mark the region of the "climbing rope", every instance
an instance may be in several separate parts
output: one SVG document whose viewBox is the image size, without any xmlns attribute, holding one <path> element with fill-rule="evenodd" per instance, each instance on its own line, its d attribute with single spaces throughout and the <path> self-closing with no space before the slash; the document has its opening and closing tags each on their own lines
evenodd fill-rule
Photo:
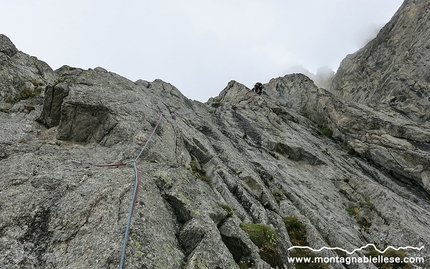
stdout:
<svg viewBox="0 0 430 269">
<path fill-rule="evenodd" d="M 80 164 L 87 164 L 92 166 L 101 167 L 117 167 L 126 166 L 129 164 L 121 163 L 104 164 L 98 164 L 87 162 L 83 162 L 75 160 L 72 160 L 72 162 Z"/>
<path fill-rule="evenodd" d="M 150 135 L 145 144 L 142 148 L 140 152 L 135 159 L 133 163 L 133 165 L 135 173 L 135 186 L 131 202 L 130 207 L 128 218 L 126 226 L 126 229 L 124 237 L 122 251 L 119 268 L 122 269 L 124 264 L 125 258 L 126 249 L 128 238 L 129 230 L 131 222 L 132 216 L 137 199 L 138 191 L 140 183 L 140 176 L 139 171 L 137 166 L 137 162 L 138 160 L 149 143 L 151 139 L 155 133 L 162 119 L 164 113 L 160 113 L 160 115 L 154 128 Z"/>
<path fill-rule="evenodd" d="M 124 264 L 125 260 L 125 256 L 130 227 L 135 205 L 137 201 L 138 192 L 140 184 L 140 174 L 137 166 L 137 162 L 151 140 L 157 129 L 163 117 L 171 117 L 190 114 L 196 114 L 195 112 L 191 112 L 183 113 L 171 112 L 173 113 L 166 114 L 160 113 L 157 121 L 152 131 L 145 144 L 133 162 L 125 163 L 98 164 L 87 162 L 83 162 L 76 160 L 72 160 L 72 162 L 80 164 L 85 164 L 98 167 L 120 167 L 129 165 L 131 163 L 133 164 L 135 175 L 135 185 L 130 205 L 130 207 L 124 236 L 119 268 L 119 269 L 123 269 Z"/>
</svg>

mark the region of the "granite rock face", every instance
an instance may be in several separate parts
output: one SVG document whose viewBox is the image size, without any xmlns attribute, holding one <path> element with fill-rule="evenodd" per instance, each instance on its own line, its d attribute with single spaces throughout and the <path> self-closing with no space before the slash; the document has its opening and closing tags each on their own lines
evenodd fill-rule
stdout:
<svg viewBox="0 0 430 269">
<path fill-rule="evenodd" d="M 356 151 L 377 164 L 388 169 L 392 175 L 404 181 L 414 180 L 429 192 L 430 186 L 429 156 L 430 128 L 429 122 L 430 114 L 430 75 L 429 71 L 430 55 L 430 1 L 420 1 L 406 0 L 387 25 L 381 29 L 378 35 L 363 48 L 355 53 L 346 57 L 333 79 L 329 88 L 332 94 L 340 99 L 337 106 L 344 106 L 342 115 L 336 112 L 333 104 L 323 104 L 321 108 L 329 110 L 331 127 L 335 130 L 336 135 Z M 327 95 L 327 103 L 334 103 L 333 99 Z M 356 111 L 363 111 L 361 116 Z"/>
<path fill-rule="evenodd" d="M 298 74 L 275 78 L 266 83 L 263 95 L 258 95 L 236 81 L 229 82 L 219 95 L 204 103 L 189 100 L 174 86 L 161 80 L 134 82 L 99 67 L 86 70 L 65 66 L 53 71 L 42 62 L 18 51 L 8 38 L 0 35 L 2 68 L 0 75 L 3 108 L 0 112 L 0 245 L 0 268 L 118 268 L 129 207 L 135 181 L 135 174 L 131 163 L 139 153 L 162 114 L 158 128 L 137 163 L 140 173 L 141 183 L 130 229 L 124 268 L 295 268 L 288 258 L 300 254 L 288 248 L 302 244 L 313 248 L 338 247 L 351 251 L 373 242 L 379 249 L 408 246 L 425 247 L 421 251 L 406 250 L 404 254 L 411 257 L 423 256 L 427 263 L 409 264 L 410 268 L 429 268 L 430 186 L 430 129 L 420 111 L 415 118 L 388 106 L 374 107 L 365 102 L 357 102 L 339 94 L 319 88 L 306 76 Z M 370 250 L 365 249 L 350 255 L 340 251 L 326 250 L 313 253 L 321 257 L 360 257 Z M 319 268 L 378 268 L 373 263 L 353 264 L 331 263 Z M 20 97 L 21 86 L 36 79 L 41 92 Z M 99 167 L 92 164 L 126 164 L 116 167 Z M 44 72 L 33 72 L 36 66 L 45 66 Z M 412 3 L 407 0 L 398 15 Z M 34 62 L 21 62 L 25 58 Z"/>
<path fill-rule="evenodd" d="M 377 107 L 384 106 L 402 114 L 415 121 L 422 123 L 428 122 L 430 117 L 428 112 L 430 108 L 430 75 L 429 71 L 430 57 L 430 1 L 406 0 L 388 24 L 383 27 L 375 39 L 369 42 L 366 46 L 355 53 L 346 57 L 342 62 L 332 82 L 331 87 L 333 94 L 345 100 Z"/>
<path fill-rule="evenodd" d="M 0 109 L 4 110 L 8 110 L 12 108 L 13 104 L 31 97 L 39 96 L 44 90 L 45 86 L 53 82 L 55 75 L 50 67 L 46 63 L 24 53 L 19 51 L 6 35 L 0 34 L 0 88 Z"/>
</svg>

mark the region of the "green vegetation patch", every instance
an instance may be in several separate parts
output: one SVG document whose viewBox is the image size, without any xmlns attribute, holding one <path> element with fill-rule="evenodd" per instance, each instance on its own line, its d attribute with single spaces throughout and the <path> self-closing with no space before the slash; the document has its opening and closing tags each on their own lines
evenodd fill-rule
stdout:
<svg viewBox="0 0 430 269">
<path fill-rule="evenodd" d="M 233 211 L 230 207 L 229 205 L 225 204 L 221 204 L 221 207 L 227 212 L 228 216 L 228 217 L 232 217 L 233 215 Z"/>
<path fill-rule="evenodd" d="M 197 160 L 197 159 L 194 158 L 190 163 L 191 171 L 192 174 L 197 178 L 205 182 L 210 186 L 212 186 L 212 182 L 211 178 L 207 175 L 206 171 L 205 171 Z"/>
<path fill-rule="evenodd" d="M 350 206 L 345 209 L 348 213 L 350 215 L 354 217 L 361 228 L 367 229 L 370 228 L 371 224 L 367 219 L 365 215 L 365 213 L 359 213 L 362 212 L 369 212 L 365 210 L 364 211 L 361 209 L 367 209 L 371 210 L 375 209 L 373 204 L 370 200 L 370 198 L 366 197 L 364 201 L 359 201 L 358 205 L 354 205 Z"/>
<path fill-rule="evenodd" d="M 355 156 L 359 156 L 359 153 L 356 151 L 355 150 L 352 146 L 348 144 L 344 144 L 343 147 L 347 152 L 350 155 Z"/>
<path fill-rule="evenodd" d="M 364 201 L 360 201 L 359 204 L 360 207 L 366 207 L 372 209 L 374 208 L 374 206 L 369 197 L 366 197 Z"/>
<path fill-rule="evenodd" d="M 285 200 L 285 197 L 282 192 L 278 191 L 276 191 L 272 193 L 273 195 L 273 196 L 278 203 L 283 200 Z"/>
<path fill-rule="evenodd" d="M 39 96 L 41 93 L 43 88 L 38 87 L 38 88 L 33 89 L 27 88 L 22 89 L 18 95 L 18 101 L 27 99 L 33 97 Z"/>
<path fill-rule="evenodd" d="M 328 126 L 325 126 L 321 127 L 321 132 L 322 132 L 324 136 L 331 138 L 332 138 L 333 134 L 333 132 Z"/>
<path fill-rule="evenodd" d="M 259 254 L 261 258 L 273 267 L 276 268 L 276 267 L 283 268 L 283 263 L 281 258 L 277 249 L 278 245 L 276 232 L 268 225 L 260 224 L 255 224 L 241 223 L 239 227 L 249 235 L 251 240 L 260 250 Z"/>
<path fill-rule="evenodd" d="M 348 154 L 351 155 L 355 156 L 359 155 L 355 150 L 353 147 L 350 147 L 347 151 Z"/>
<path fill-rule="evenodd" d="M 290 238 L 291 243 L 295 246 L 308 246 L 309 244 L 306 237 L 307 234 L 306 227 L 296 216 L 290 216 L 288 217 L 282 218 Z M 321 263 L 307 263 L 304 262 L 300 263 L 295 263 L 295 269 L 326 269 L 330 268 L 325 264 Z M 291 257 L 311 257 L 313 261 L 316 256 L 313 252 L 307 249 L 294 249 L 291 253 Z"/>
<path fill-rule="evenodd" d="M 40 80 L 35 79 L 30 82 L 36 87 L 40 86 L 44 86 L 45 84 L 44 82 Z"/>
<path fill-rule="evenodd" d="M 349 215 L 354 216 L 358 215 L 359 211 L 359 208 L 356 206 L 349 206 L 351 207 L 347 207 L 345 210 L 347 211 Z"/>
<path fill-rule="evenodd" d="M 282 218 L 290 238 L 291 243 L 296 246 L 308 246 L 309 244 L 306 240 L 306 233 L 307 235 L 306 226 L 299 220 L 298 220 L 297 216 L 290 216 L 288 217 Z"/>
<path fill-rule="evenodd" d="M 15 98 L 6 100 L 7 103 L 15 104 L 22 100 L 28 99 L 32 97 L 40 96 L 41 93 L 43 89 L 42 87 L 38 87 L 33 89 L 27 87 L 23 89 L 22 89 Z"/>
</svg>

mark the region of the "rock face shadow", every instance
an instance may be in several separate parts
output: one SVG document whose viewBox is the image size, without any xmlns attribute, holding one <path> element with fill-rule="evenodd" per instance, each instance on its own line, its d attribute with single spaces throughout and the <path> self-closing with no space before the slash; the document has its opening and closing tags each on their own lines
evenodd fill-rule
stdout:
<svg viewBox="0 0 430 269">
<path fill-rule="evenodd" d="M 99 142 L 116 126 L 117 122 L 110 113 L 110 110 L 106 107 L 102 105 L 92 105 L 76 103 L 65 103 L 62 108 L 61 121 L 59 125 L 57 139 L 77 142 Z"/>
</svg>

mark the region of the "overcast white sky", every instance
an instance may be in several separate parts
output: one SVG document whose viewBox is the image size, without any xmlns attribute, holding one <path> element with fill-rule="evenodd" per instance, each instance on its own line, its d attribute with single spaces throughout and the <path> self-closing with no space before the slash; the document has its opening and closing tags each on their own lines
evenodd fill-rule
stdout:
<svg viewBox="0 0 430 269">
<path fill-rule="evenodd" d="M 0 0 L 0 32 L 8 36 L 19 50 L 45 61 L 54 69 L 67 65 L 86 69 L 100 66 L 134 81 L 141 79 L 152 81 L 158 78 L 171 83 L 189 98 L 205 102 L 210 97 L 215 96 L 233 79 L 251 88 L 257 80 L 266 83 L 272 78 L 285 75 L 292 66 L 301 65 L 315 74 L 319 67 L 327 66 L 336 71 L 340 62 L 347 54 L 355 52 L 374 36 L 383 25 L 387 23 L 401 5 L 403 0 L 209 0 L 128 0 L 121 1 L 101 0 Z"/>
</svg>

